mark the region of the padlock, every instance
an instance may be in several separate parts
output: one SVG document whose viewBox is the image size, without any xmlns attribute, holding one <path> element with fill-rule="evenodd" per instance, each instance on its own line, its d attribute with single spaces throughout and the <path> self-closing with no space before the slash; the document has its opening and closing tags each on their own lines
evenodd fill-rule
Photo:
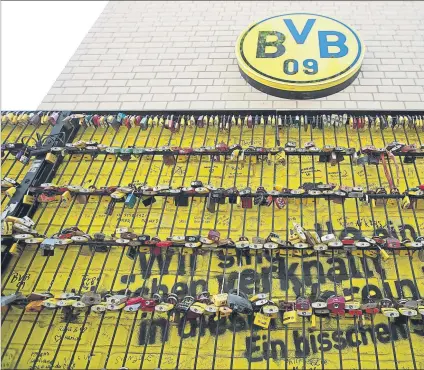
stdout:
<svg viewBox="0 0 424 370">
<path fill-rule="evenodd" d="M 284 311 L 283 315 L 282 324 L 286 325 L 297 322 L 297 318 L 298 316 L 295 310 L 295 303 L 293 302 L 280 302 L 280 309 L 281 311 L 281 306 L 283 307 L 283 311 Z"/>
<path fill-rule="evenodd" d="M 327 307 L 333 315 L 344 315 L 345 311 L 345 298 L 340 296 L 332 296 L 334 297 L 329 297 L 327 300 Z"/>
<path fill-rule="evenodd" d="M 25 307 L 25 312 L 41 312 L 44 308 L 43 301 L 41 300 L 32 300 L 34 301 L 30 301 Z"/>
<path fill-rule="evenodd" d="M 231 289 L 228 293 L 228 305 L 233 311 L 234 312 L 242 314 L 250 314 L 253 312 L 253 308 L 251 303 L 245 293 L 239 290 L 238 291 L 235 289 Z"/>
<path fill-rule="evenodd" d="M 220 307 L 227 306 L 228 304 L 228 294 L 226 293 L 221 293 L 212 296 L 212 302 L 216 305 L 214 306 Z"/>
<path fill-rule="evenodd" d="M 124 203 L 126 207 L 131 209 L 135 206 L 137 199 L 135 195 L 134 194 L 134 190 L 132 193 L 128 194 L 126 198 Z"/>
<path fill-rule="evenodd" d="M 309 299 L 305 297 L 298 297 L 296 300 L 295 306 L 297 314 L 300 316 L 310 316 L 312 315 L 312 311 L 311 304 Z"/>
<path fill-rule="evenodd" d="M 109 304 L 115 305 L 119 305 L 126 302 L 128 300 L 128 296 L 126 295 L 122 295 L 122 294 L 120 295 L 114 295 L 107 297 L 106 298 L 106 303 Z"/>
<path fill-rule="evenodd" d="M 68 207 L 70 204 L 72 200 L 72 196 L 69 190 L 66 190 L 61 196 L 61 206 L 66 207 Z"/>
<path fill-rule="evenodd" d="M 44 307 L 52 309 L 57 307 L 57 303 L 59 300 L 60 299 L 53 298 L 49 298 L 41 302 Z"/>
<path fill-rule="evenodd" d="M 102 313 L 106 311 L 107 307 L 107 303 L 105 302 L 100 302 L 102 303 L 92 305 L 90 311 L 90 312 L 97 313 Z"/>
<path fill-rule="evenodd" d="M 253 323 L 256 325 L 265 329 L 268 329 L 271 319 L 271 316 L 268 316 L 261 312 L 255 312 L 254 315 L 254 319 Z"/>
<path fill-rule="evenodd" d="M 100 304 L 101 302 L 101 295 L 97 293 L 91 292 L 85 292 L 81 297 L 81 302 L 88 306 Z"/>
</svg>

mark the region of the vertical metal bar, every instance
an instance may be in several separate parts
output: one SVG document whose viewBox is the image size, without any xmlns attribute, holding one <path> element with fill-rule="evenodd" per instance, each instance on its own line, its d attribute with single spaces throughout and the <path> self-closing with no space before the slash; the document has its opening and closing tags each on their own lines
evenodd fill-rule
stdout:
<svg viewBox="0 0 424 370">
<path fill-rule="evenodd" d="M 285 302 L 288 302 L 289 278 L 288 280 L 288 268 L 289 252 L 286 247 L 285 254 L 285 288 L 284 286 L 286 292 L 285 297 Z M 286 350 L 287 355 L 285 357 L 285 370 L 289 369 L 288 368 L 288 356 L 289 352 L 288 339 L 288 325 L 285 325 L 285 341 L 287 349 Z M 289 237 L 289 208 L 291 202 L 287 201 L 286 208 L 286 236 L 285 240 L 287 241 Z M 290 160 L 291 156 L 286 156 L 286 188 L 289 189 L 289 168 Z M 286 125 L 287 134 L 287 138 L 286 142 L 290 141 L 290 132 L 292 120 L 292 116 L 289 116 L 290 125 Z M 285 123 L 287 123 L 285 115 Z"/>
<path fill-rule="evenodd" d="M 92 346 L 88 359 L 86 366 L 86 369 L 88 369 L 92 357 L 94 353 L 94 352 L 103 322 L 105 316 L 105 312 L 101 317 L 97 332 L 94 340 Z M 154 159 L 154 155 L 153 154 L 150 164 L 148 172 L 146 174 L 145 181 L 147 181 L 149 172 L 151 168 Z M 159 138 L 158 139 L 156 145 L 156 147 L 158 147 L 162 132 L 163 132 L 163 127 L 162 127 Z M 172 138 L 172 134 L 171 134 L 168 142 L 168 146 L 170 143 Z M 164 165 L 162 162 L 161 173 Z M 122 260 L 123 255 L 122 253 L 121 258 Z M 108 358 L 107 356 L 106 361 L 107 363 Z M 104 263 L 103 268 L 105 265 Z"/>
<path fill-rule="evenodd" d="M 218 346 L 219 329 L 221 318 L 217 320 L 215 336 L 214 347 L 212 358 L 212 364 L 211 368 L 213 369 L 215 368 L 216 354 Z M 221 288 L 221 292 L 223 292 L 225 285 L 226 265 L 227 263 L 228 249 L 226 249 L 224 259 L 223 275 Z M 230 238 L 231 229 L 234 204 L 231 204 L 230 211 L 229 224 L 227 233 L 227 237 Z M 237 174 L 239 162 L 239 157 L 237 157 L 235 170 L 234 177 L 234 181 L 233 185 L 235 188 L 237 181 Z M 240 134 L 239 143 L 242 139 L 242 134 L 244 126 L 242 125 L 240 129 Z M 252 139 L 253 137 L 253 130 L 252 132 Z M 254 130 L 254 128 L 251 129 Z"/>
<path fill-rule="evenodd" d="M 320 260 L 320 256 L 321 252 L 316 250 L 317 270 L 317 286 L 318 284 L 316 296 L 318 298 L 321 292 L 320 273 L 320 267 L 321 263 Z M 314 202 L 314 211 L 315 229 L 318 224 L 317 205 L 317 201 L 315 197 Z M 315 170 L 315 158 L 316 157 L 312 156 L 312 163 L 313 171 L 312 169 L 313 182 L 315 183 L 316 179 Z M 321 355 L 321 366 L 322 370 L 324 370 L 324 355 L 323 346 L 320 346 L 321 350 L 320 349 Z M 322 322 L 322 318 L 323 317 L 319 316 L 320 329 L 320 333 L 321 339 L 323 334 Z M 313 136 L 313 132 L 314 130 L 311 124 L 310 132 L 311 130 L 311 141 L 314 141 Z M 316 121 L 320 120 L 318 114 L 316 117 Z"/>
<path fill-rule="evenodd" d="M 362 263 L 364 267 L 364 273 L 366 282 L 367 292 L 368 296 L 370 293 L 368 282 L 368 267 L 364 251 L 362 251 Z M 394 358 L 394 363 L 397 370 L 398 368 L 397 356 L 395 346 L 392 334 L 390 319 L 388 319 L 389 326 L 391 334 L 393 354 Z M 370 202 L 370 206 L 372 221 L 374 232 L 376 232 L 374 214 L 373 209 L 372 202 Z M 356 130 L 359 143 L 360 149 L 362 149 L 362 143 L 360 134 L 358 129 Z M 367 189 L 369 189 L 368 178 L 366 167 L 365 165 L 364 170 Z M 378 352 L 377 348 L 376 341 L 374 341 L 375 345 L 375 354 L 378 366 L 379 364 Z M 383 294 L 385 294 L 384 283 L 384 274 L 381 274 L 383 286 Z M 360 232 L 362 227 L 360 221 L 359 226 Z M 380 265 L 383 266 L 381 257 L 380 259 Z M 371 322 L 373 325 L 373 318 L 371 315 Z"/>
<path fill-rule="evenodd" d="M 206 208 L 206 197 L 203 206 L 202 215 L 200 224 L 199 229 L 199 235 L 202 235 L 204 216 Z M 181 335 L 180 343 L 178 353 L 177 351 L 176 367 L 178 370 L 180 356 L 182 349 L 183 335 Z M 222 187 L 226 165 L 227 160 L 227 156 L 225 156 L 223 165 L 223 169 L 221 179 L 221 187 Z M 208 183 L 210 183 L 213 171 L 213 166 L 215 157 L 212 157 L 211 165 L 209 173 Z M 193 203 L 191 203 L 187 222 L 185 232 L 187 234 L 188 227 L 190 219 L 191 211 L 191 207 Z M 219 208 L 220 204 L 218 202 L 215 220 L 215 229 L 217 224 L 219 212 Z M 199 175 L 200 169 L 203 156 L 201 156 L 199 165 L 197 170 L 197 174 L 196 179 Z M 186 322 L 186 316 L 185 316 L 181 332 L 184 333 Z M 217 145 L 219 134 L 219 127 L 217 127 L 217 135 L 215 141 L 215 146 Z M 228 133 L 227 142 L 227 146 L 229 143 L 231 130 L 230 126 Z M 212 255 L 212 250 L 209 257 L 209 270 L 211 265 Z M 195 266 L 197 259 L 197 254 L 196 252 L 193 267 Z M 205 146 L 206 140 L 206 134 L 202 145 Z M 192 284 L 193 278 L 193 270 L 192 268 L 191 279 Z M 198 344 L 199 344 L 201 328 L 199 332 Z M 158 362 L 158 368 L 161 365 L 161 361 Z M 190 290 L 188 294 L 193 294 Z M 195 291 L 193 295 L 197 295 Z M 161 360 L 163 352 L 161 352 Z M 210 272 L 208 269 L 208 276 Z M 190 283 L 189 290 L 191 285 Z M 201 320 L 200 326 L 202 322 Z"/>
<path fill-rule="evenodd" d="M 52 318 L 48 326 L 48 329 L 43 339 L 39 350 L 34 360 L 33 367 L 36 367 L 41 352 L 47 339 L 49 333 L 53 325 L 56 315 L 59 310 L 55 310 L 52 316 Z M 89 264 L 86 270 L 86 274 L 92 261 L 96 252 L 93 251 Z M 116 158 L 113 166 L 108 178 L 109 179 L 117 162 L 118 158 Z M 100 274 L 102 274 L 104 266 L 107 260 L 107 258 L 110 252 L 110 248 L 107 253 L 103 267 Z M 78 291 L 78 295 L 81 291 L 83 286 L 84 279 L 83 278 Z M 66 283 L 64 289 L 66 289 L 70 281 L 70 274 Z M 94 217 L 93 217 L 88 228 L 87 234 L 91 228 Z M 78 259 L 78 256 L 74 262 L 72 270 L 74 270 Z M 106 216 L 101 232 L 106 224 L 107 217 Z M 94 213 L 95 215 L 100 204 L 99 200 L 96 210 Z M 129 129 L 124 137 L 126 138 L 129 132 Z M 81 246 L 78 255 L 79 257 L 79 254 L 83 246 Z M 49 288 L 51 288 L 53 281 L 52 281 Z M 97 285 L 100 281 L 99 277 Z M 100 173 L 102 171 L 99 171 L 99 175 Z M 52 218 L 50 222 L 51 224 Z M 115 135 L 116 137 L 116 132 Z"/>
<path fill-rule="evenodd" d="M 252 319 L 251 323 L 250 334 L 250 346 L 249 344 L 250 349 L 248 363 L 249 370 L 251 369 L 252 359 L 252 349 L 254 320 Z M 259 251 L 255 250 L 255 263 L 253 279 L 254 285 L 254 290 L 253 294 L 256 294 L 256 279 L 258 260 L 258 252 Z M 262 205 L 258 205 L 258 213 L 257 235 L 260 236 L 261 209 Z M 261 187 L 263 183 L 264 162 L 266 159 L 262 156 L 261 167 L 261 172 L 259 180 Z M 262 147 L 265 147 L 266 136 L 266 132 L 267 124 L 265 124 L 263 128 L 263 138 Z M 235 333 L 235 322 L 233 330 Z M 252 250 L 248 252 L 252 255 Z M 250 176 L 250 169 L 249 174 Z M 249 182 L 249 176 L 248 179 Z M 263 251 L 260 252 L 263 253 Z"/>
<path fill-rule="evenodd" d="M 61 336 L 57 345 L 57 348 L 52 361 L 51 362 L 51 368 L 53 368 L 58 354 L 64 338 L 67 331 L 68 326 L 70 322 L 67 322 L 65 325 L 62 336 Z M 113 288 L 119 269 L 125 251 L 125 247 L 122 247 L 122 250 L 119 262 L 111 286 L 111 291 L 113 291 Z M 124 174 L 129 163 L 129 161 L 127 161 L 121 174 L 119 184 L 121 184 Z M 117 227 L 119 223 L 122 218 L 123 213 L 125 209 L 125 203 L 119 215 L 116 227 Z M 135 138 L 133 145 L 136 145 L 137 140 L 141 131 L 141 127 L 140 127 Z M 138 162 L 137 169 L 141 162 L 142 156 L 139 156 Z M 134 183 L 137 171 L 135 171 L 132 181 Z M 84 325 L 81 327 L 84 328 L 85 322 L 88 317 L 87 314 L 85 318 Z M 96 289 L 100 281 L 100 277 L 97 284 Z M 100 276 L 104 273 L 102 269 Z M 138 210 L 139 203 L 138 201 L 137 206 Z M 131 226 L 134 221 L 134 217 Z M 122 311 L 118 314 L 120 315 Z M 134 263 L 133 267 L 136 264 Z M 128 132 L 129 134 L 129 129 Z"/>
<path fill-rule="evenodd" d="M 351 265 L 350 267 L 349 259 L 353 257 L 350 252 L 346 250 L 346 257 L 348 261 L 348 269 L 349 275 L 350 287 L 352 298 L 354 297 L 352 278 Z M 347 220 L 345 207 L 345 203 L 342 201 L 343 224 L 343 231 L 346 231 L 347 227 Z M 358 342 L 358 331 L 357 320 L 356 315 L 353 316 L 356 339 Z M 357 356 L 358 366 L 359 370 L 361 370 L 361 362 L 359 346 L 356 347 L 357 352 Z M 342 181 L 341 170 L 340 162 L 337 162 L 338 167 L 339 181 L 340 185 L 342 185 Z M 338 141 L 337 139 L 338 133 L 335 126 L 333 126 L 335 141 L 335 146 L 338 147 Z M 352 171 L 352 180 L 354 183 L 353 174 L 353 168 Z M 359 200 L 355 199 L 356 206 L 358 206 L 357 201 Z M 360 221 L 359 214 L 357 214 L 359 223 Z M 348 147 L 349 145 L 349 140 L 347 137 Z M 352 158 L 349 156 L 350 160 Z M 334 260 L 333 263 L 334 265 Z"/>
<path fill-rule="evenodd" d="M 334 253 L 334 249 L 332 249 L 331 254 L 333 273 L 334 287 L 335 295 L 337 295 L 337 286 L 335 274 L 335 269 L 334 260 L 335 258 Z M 338 342 L 339 350 L 338 348 L 339 356 L 339 363 L 340 369 L 343 369 L 343 361 L 340 342 L 340 337 L 338 334 Z M 327 198 L 328 210 L 329 222 L 331 226 L 331 228 L 334 228 L 331 214 L 332 214 L 331 207 L 331 201 Z M 326 183 L 329 183 L 328 172 L 328 166 L 326 161 L 325 163 Z M 337 326 L 337 332 L 340 333 L 340 320 L 338 315 L 336 316 Z M 322 132 L 322 136 L 324 146 L 325 144 L 325 126 L 323 125 Z M 332 230 L 328 230 L 329 233 L 334 232 L 334 229 Z"/>
</svg>

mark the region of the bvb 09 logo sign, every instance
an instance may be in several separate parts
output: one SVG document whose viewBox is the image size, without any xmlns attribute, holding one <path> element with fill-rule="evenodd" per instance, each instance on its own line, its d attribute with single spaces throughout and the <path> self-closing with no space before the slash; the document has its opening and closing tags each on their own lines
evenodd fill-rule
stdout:
<svg viewBox="0 0 424 370">
<path fill-rule="evenodd" d="M 339 91 L 348 86 L 358 75 L 365 51 L 365 48 L 357 33 L 349 26 L 335 19 L 320 15 L 304 13 L 297 13 L 274 16 L 255 23 L 246 29 L 239 37 L 236 47 L 236 53 L 240 70 L 244 78 L 254 87 L 268 94 L 280 97 L 296 99 L 307 99 L 323 97 Z"/>
</svg>

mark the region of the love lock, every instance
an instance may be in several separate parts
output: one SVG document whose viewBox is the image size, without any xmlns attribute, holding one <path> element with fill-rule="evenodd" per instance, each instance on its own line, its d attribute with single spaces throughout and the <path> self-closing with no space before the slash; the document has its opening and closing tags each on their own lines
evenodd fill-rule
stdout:
<svg viewBox="0 0 424 370">
<path fill-rule="evenodd" d="M 245 293 L 241 291 L 237 291 L 236 289 L 233 289 L 228 292 L 228 305 L 233 311 L 234 312 L 244 314 L 250 314 L 253 312 L 253 308 L 251 303 L 248 298 L 248 297 Z"/>
<path fill-rule="evenodd" d="M 412 304 L 409 305 L 411 306 L 407 306 L 405 305 L 409 302 L 411 302 L 404 299 L 402 299 L 398 301 L 399 306 L 398 309 L 400 314 L 404 316 L 410 317 L 415 316 L 418 314 L 418 311 L 415 309 L 419 306 L 417 305 L 414 307 L 410 307 L 414 305 Z"/>
<path fill-rule="evenodd" d="M 222 293 L 212 296 L 212 302 L 218 307 L 227 306 L 228 304 L 228 294 L 226 293 Z"/>
<path fill-rule="evenodd" d="M 345 312 L 345 298 L 340 296 L 334 296 L 327 299 L 327 307 L 330 311 L 331 314 L 343 316 Z"/>
<path fill-rule="evenodd" d="M 366 302 L 361 305 L 361 309 L 366 313 L 372 315 L 379 313 L 378 303 L 373 300 L 374 299 L 368 298 Z"/>
<path fill-rule="evenodd" d="M 283 318 L 282 322 L 284 325 L 288 325 L 288 324 L 297 322 L 297 318 L 298 316 L 295 310 L 295 302 L 285 302 L 279 301 L 280 306 L 280 310 L 283 311 Z"/>
<path fill-rule="evenodd" d="M 97 293 L 91 292 L 85 292 L 81 297 L 81 302 L 88 306 L 93 305 L 100 304 L 101 302 L 101 295 Z"/>
<path fill-rule="evenodd" d="M 188 320 L 192 319 L 196 319 L 202 316 L 204 313 L 207 306 L 207 304 L 206 303 L 198 302 L 194 302 L 189 308 L 189 309 L 187 312 L 187 318 Z"/>
<path fill-rule="evenodd" d="M 128 296 L 126 295 L 111 295 L 113 296 L 106 297 L 106 303 L 108 304 L 115 305 L 119 305 L 126 302 L 128 300 Z"/>
<path fill-rule="evenodd" d="M 247 237 L 245 237 L 243 236 L 238 239 L 240 240 L 235 243 L 237 249 L 242 251 L 250 249 L 249 248 L 249 246 L 250 244 Z"/>
<path fill-rule="evenodd" d="M 301 316 L 310 316 L 312 315 L 312 311 L 310 302 L 309 298 L 303 297 L 298 297 L 296 300 L 295 306 L 296 308 L 297 314 Z"/>
<path fill-rule="evenodd" d="M 384 298 L 379 302 L 380 309 L 383 315 L 390 318 L 394 318 L 399 317 L 400 314 L 398 310 L 394 307 L 394 303 L 389 299 L 388 298 Z"/>
<path fill-rule="evenodd" d="M 194 297 L 190 296 L 185 296 L 181 301 L 176 304 L 175 309 L 179 312 L 186 313 L 195 301 Z"/>
</svg>

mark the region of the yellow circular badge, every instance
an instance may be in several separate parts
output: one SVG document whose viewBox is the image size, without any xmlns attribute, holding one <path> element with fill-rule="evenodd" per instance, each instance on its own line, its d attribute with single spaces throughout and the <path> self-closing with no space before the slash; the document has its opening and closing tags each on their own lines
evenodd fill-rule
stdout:
<svg viewBox="0 0 424 370">
<path fill-rule="evenodd" d="M 306 13 L 293 13 L 275 16 L 257 22 L 247 28 L 238 38 L 236 48 L 236 54 L 241 74 L 252 86 L 268 94 L 280 97 L 295 99 L 309 99 L 323 97 L 339 91 L 348 86 L 358 75 L 365 52 L 365 47 L 358 35 L 351 27 L 335 19 L 321 15 Z"/>
</svg>

